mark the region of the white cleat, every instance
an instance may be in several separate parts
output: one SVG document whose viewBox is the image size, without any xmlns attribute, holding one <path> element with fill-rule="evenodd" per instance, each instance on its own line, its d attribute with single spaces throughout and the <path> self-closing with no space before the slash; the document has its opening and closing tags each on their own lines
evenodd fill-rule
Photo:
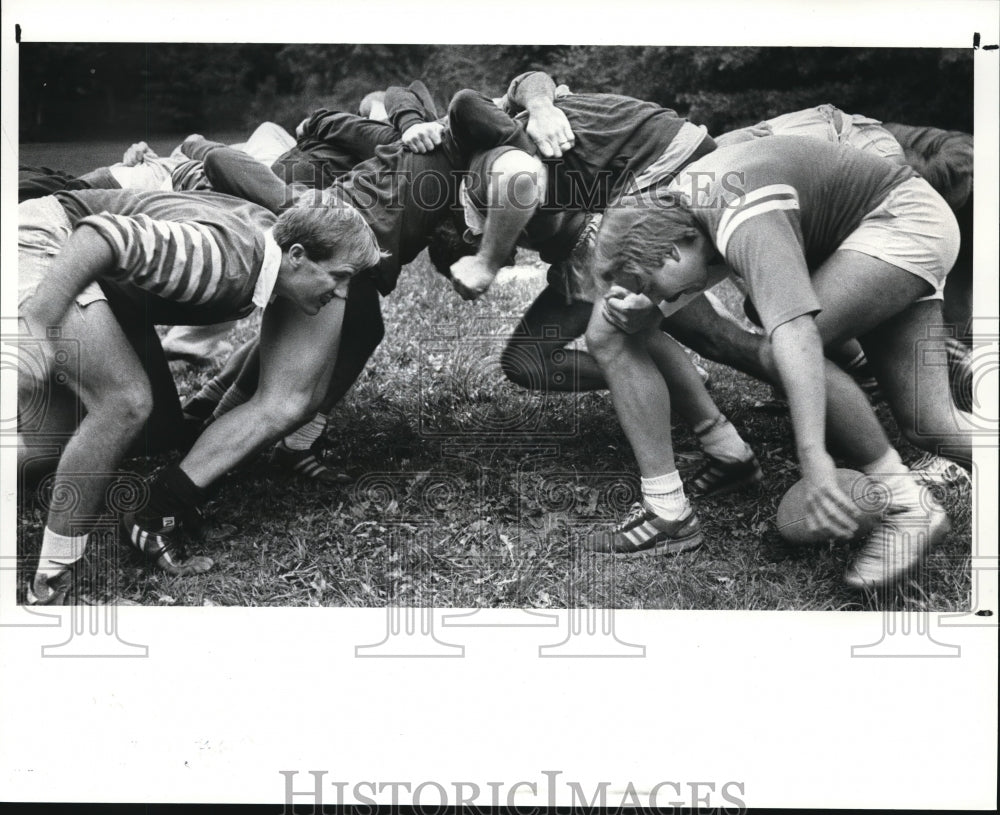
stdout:
<svg viewBox="0 0 1000 815">
<path fill-rule="evenodd" d="M 940 543 L 950 530 L 950 521 L 935 497 L 926 490 L 918 506 L 890 506 L 881 523 L 872 532 L 847 568 L 844 577 L 848 586 L 858 590 L 872 590 L 888 586 L 898 581 L 922 562 L 932 547 Z"/>
</svg>

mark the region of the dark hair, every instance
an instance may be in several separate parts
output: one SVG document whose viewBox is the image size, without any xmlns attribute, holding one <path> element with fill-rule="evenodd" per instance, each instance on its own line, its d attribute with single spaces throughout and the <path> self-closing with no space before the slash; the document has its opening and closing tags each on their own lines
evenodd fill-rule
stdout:
<svg viewBox="0 0 1000 815">
<path fill-rule="evenodd" d="M 273 228 L 273 236 L 282 251 L 286 251 L 294 244 L 302 245 L 309 259 L 315 261 L 328 260 L 336 254 L 345 255 L 358 270 L 374 267 L 385 254 L 378 246 L 373 232 L 359 212 L 353 207 L 343 203 L 338 203 L 331 206 L 312 206 L 294 207 L 285 211 L 278 219 Z"/>
<path fill-rule="evenodd" d="M 620 282 L 629 278 L 647 278 L 652 270 L 661 267 L 673 245 L 694 239 L 701 231 L 686 200 L 682 196 L 660 193 L 655 195 L 634 196 L 607 210 L 598 236 L 595 254 L 596 274 L 606 282 Z"/>
<path fill-rule="evenodd" d="M 467 241 L 464 236 L 464 230 L 460 230 L 452 217 L 446 217 L 433 230 L 429 236 L 428 243 L 428 256 L 436 271 L 447 278 L 451 276 L 450 266 L 462 257 L 474 254 L 478 251 L 479 240 Z"/>
</svg>

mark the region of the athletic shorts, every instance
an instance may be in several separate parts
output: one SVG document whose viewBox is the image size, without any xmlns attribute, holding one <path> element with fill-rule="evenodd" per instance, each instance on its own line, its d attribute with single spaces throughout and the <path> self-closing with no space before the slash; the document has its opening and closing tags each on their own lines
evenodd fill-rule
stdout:
<svg viewBox="0 0 1000 815">
<path fill-rule="evenodd" d="M 550 265 L 547 275 L 547 284 L 564 296 L 567 305 L 577 301 L 591 303 L 598 299 L 601 289 L 593 274 L 593 258 L 598 232 L 602 218 L 601 214 L 593 214 L 588 216 L 572 250 L 568 257 Z"/>
<path fill-rule="evenodd" d="M 837 248 L 856 251 L 877 258 L 907 271 L 928 282 L 933 288 L 933 293 L 919 300 L 942 300 L 946 278 L 956 259 L 960 244 L 959 228 L 953 212 L 941 196 L 922 178 L 911 178 L 893 189 L 881 204 L 865 216 L 857 228 Z"/>
<path fill-rule="evenodd" d="M 19 204 L 18 252 L 18 301 L 19 305 L 34 294 L 39 284 L 49 272 L 53 261 L 60 253 L 73 228 L 64 209 L 55 196 L 46 196 L 26 201 Z M 92 282 L 76 295 L 75 302 L 82 307 L 98 300 L 107 299 L 97 282 Z"/>
<path fill-rule="evenodd" d="M 905 162 L 903 149 L 895 137 L 876 120 L 864 116 L 848 114 L 829 104 L 781 115 L 766 121 L 773 135 L 786 135 L 817 138 L 836 144 L 846 144 L 867 153 L 882 156 L 900 164 Z"/>
</svg>

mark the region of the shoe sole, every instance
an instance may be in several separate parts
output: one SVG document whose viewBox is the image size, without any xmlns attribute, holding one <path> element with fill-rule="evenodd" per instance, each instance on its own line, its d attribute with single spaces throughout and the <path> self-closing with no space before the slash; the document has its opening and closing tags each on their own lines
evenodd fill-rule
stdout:
<svg viewBox="0 0 1000 815">
<path fill-rule="evenodd" d="M 699 532 L 689 537 L 680 539 L 671 539 L 657 543 L 650 547 L 631 551 L 600 552 L 596 550 L 596 554 L 610 554 L 620 558 L 631 558 L 647 556 L 657 556 L 666 557 L 673 556 L 699 549 L 703 543 L 703 533 Z"/>
</svg>

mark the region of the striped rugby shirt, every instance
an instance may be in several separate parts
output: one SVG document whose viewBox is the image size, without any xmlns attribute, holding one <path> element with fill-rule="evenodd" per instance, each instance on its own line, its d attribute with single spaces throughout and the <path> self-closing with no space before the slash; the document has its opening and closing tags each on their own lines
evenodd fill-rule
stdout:
<svg viewBox="0 0 1000 815">
<path fill-rule="evenodd" d="M 917 175 L 912 169 L 849 147 L 789 136 L 774 136 L 719 149 L 689 165 L 669 186 L 690 201 L 694 216 L 734 273 L 746 282 L 750 296 L 768 336 L 779 326 L 801 315 L 818 313 L 821 309 L 809 281 L 810 271 L 818 268 L 897 185 Z"/>
<path fill-rule="evenodd" d="M 114 269 L 98 281 L 112 300 L 120 300 L 119 295 L 145 311 L 151 322 L 162 324 L 213 324 L 243 317 L 270 298 L 282 254 L 269 232 L 277 218 L 268 210 L 237 198 L 213 192 L 188 193 L 123 190 L 84 190 L 56 194 L 74 228 L 83 223 L 93 228 L 106 240 L 114 255 Z"/>
</svg>

